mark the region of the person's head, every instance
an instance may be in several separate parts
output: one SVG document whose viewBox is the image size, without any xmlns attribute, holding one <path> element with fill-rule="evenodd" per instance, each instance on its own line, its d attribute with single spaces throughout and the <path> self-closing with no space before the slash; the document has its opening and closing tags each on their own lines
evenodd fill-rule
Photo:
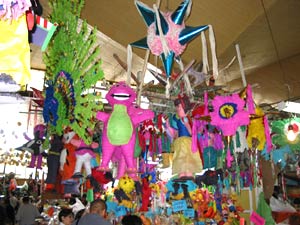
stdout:
<svg viewBox="0 0 300 225">
<path fill-rule="evenodd" d="M 90 208 L 90 213 L 96 213 L 103 217 L 105 217 L 107 208 L 105 201 L 101 199 L 97 199 L 92 202 L 91 201 Z"/>
<path fill-rule="evenodd" d="M 143 225 L 142 221 L 140 217 L 136 215 L 125 215 L 122 219 L 121 224 L 124 225 Z"/>
<path fill-rule="evenodd" d="M 62 208 L 58 215 L 58 218 L 60 222 L 66 225 L 71 225 L 74 220 L 74 216 L 72 210 L 73 209 L 67 208 Z"/>
<path fill-rule="evenodd" d="M 29 196 L 25 196 L 22 198 L 22 202 L 25 204 L 27 204 L 31 201 L 30 200 Z"/>
<path fill-rule="evenodd" d="M 179 117 L 184 117 L 186 114 L 191 108 L 191 104 L 189 100 L 188 96 L 184 95 L 183 96 L 179 96 L 178 98 L 174 100 L 174 104 L 176 108 L 176 111 Z"/>
</svg>

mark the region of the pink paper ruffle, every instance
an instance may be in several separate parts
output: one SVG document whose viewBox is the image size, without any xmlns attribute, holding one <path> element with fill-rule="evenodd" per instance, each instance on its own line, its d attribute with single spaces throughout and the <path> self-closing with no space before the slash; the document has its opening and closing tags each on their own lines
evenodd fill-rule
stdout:
<svg viewBox="0 0 300 225">
<path fill-rule="evenodd" d="M 212 122 L 210 123 L 213 125 L 221 129 L 224 136 L 231 136 L 235 134 L 238 127 L 244 125 L 248 125 L 250 121 L 249 116 L 249 112 L 245 111 L 243 107 L 244 107 L 244 101 L 240 98 L 238 94 L 233 94 L 230 96 L 217 96 L 213 99 L 212 103 L 214 110 L 214 111 L 210 113 Z M 222 116 L 221 109 L 227 105 L 231 107 L 231 114 L 229 118 Z"/>
<path fill-rule="evenodd" d="M 167 14 L 164 14 L 165 19 L 168 23 L 169 29 L 167 33 L 164 37 L 166 40 L 169 50 L 174 52 L 176 56 L 180 56 L 178 55 L 182 54 L 186 47 L 186 43 L 185 45 L 181 45 L 178 40 L 179 40 L 179 36 L 180 32 L 185 28 L 184 22 L 182 25 L 178 25 L 174 23 L 171 19 L 171 14 L 169 13 L 165 13 Z M 149 26 L 148 30 L 147 41 L 148 46 L 152 54 L 153 54 L 158 56 L 162 54 L 163 52 L 162 42 L 160 36 L 156 34 L 156 27 L 155 23 L 154 23 Z"/>
<path fill-rule="evenodd" d="M 265 130 L 266 144 L 268 154 L 270 152 L 271 152 L 273 145 L 272 147 L 272 142 L 271 138 L 270 129 L 267 116 L 265 114 L 263 118 L 264 120 L 263 119 L 264 123 Z"/>
</svg>

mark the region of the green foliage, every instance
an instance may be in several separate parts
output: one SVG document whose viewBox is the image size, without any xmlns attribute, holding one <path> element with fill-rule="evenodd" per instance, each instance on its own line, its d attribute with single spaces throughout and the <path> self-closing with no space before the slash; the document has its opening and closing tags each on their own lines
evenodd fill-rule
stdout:
<svg viewBox="0 0 300 225">
<path fill-rule="evenodd" d="M 54 96 L 59 103 L 58 108 L 58 114 L 59 118 L 55 127 L 50 123 L 50 133 L 55 133 L 62 134 L 65 127 L 69 126 L 87 143 L 91 143 L 91 137 L 88 135 L 87 128 L 94 129 L 95 123 L 95 116 L 97 111 L 102 110 L 101 95 L 90 90 L 96 85 L 97 81 L 102 80 L 104 76 L 101 66 L 100 53 L 100 49 L 97 43 L 97 28 L 89 29 L 87 22 L 79 19 L 82 7 L 84 6 L 84 0 L 49 0 L 49 4 L 52 10 L 50 21 L 57 22 L 58 26 L 49 45 L 43 57 L 46 67 L 46 82 L 51 81 L 54 85 L 55 91 Z M 57 77 L 60 71 L 65 71 L 71 75 L 72 80 L 58 80 Z"/>
</svg>

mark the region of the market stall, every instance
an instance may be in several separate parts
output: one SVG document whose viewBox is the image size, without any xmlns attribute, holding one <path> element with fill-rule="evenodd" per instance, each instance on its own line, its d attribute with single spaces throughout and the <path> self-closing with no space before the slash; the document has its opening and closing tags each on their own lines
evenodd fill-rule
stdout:
<svg viewBox="0 0 300 225">
<path fill-rule="evenodd" d="M 217 92 L 222 88 L 214 85 L 219 75 L 213 28 L 210 24 L 194 27 L 186 26 L 184 21 L 191 11 L 191 0 L 183 1 L 173 12 L 165 12 L 155 5 L 151 8 L 139 1 L 134 2 L 148 29 L 146 37 L 128 45 L 127 65 L 114 55 L 127 71 L 128 75 L 122 82 L 105 81 L 99 54 L 101 48 L 97 44 L 97 30 L 78 18 L 84 1 L 49 1 L 52 12 L 48 22 L 53 29 L 47 29 L 47 43 L 43 48 L 46 67 L 43 90 L 39 92 L 39 120 L 35 117 L 32 128 L 32 135 L 22 134 L 27 141 L 1 154 L 1 163 L 27 166 L 35 170 L 35 174 L 22 186 L 15 184 L 15 176 L 4 176 L 1 190 L 4 195 L 14 192 L 21 196 L 28 195 L 41 196 L 43 223 L 50 224 L 57 223 L 57 215 L 62 207 L 69 207 L 76 211 L 80 207 L 87 210 L 94 199 L 104 199 L 107 206 L 107 220 L 118 225 L 123 216 L 130 214 L 142 216 L 151 224 L 226 224 L 274 224 L 292 217 L 291 224 L 298 220 L 299 194 L 294 188 L 299 186 L 299 132 L 300 120 L 295 114 L 285 118 L 276 118 L 256 105 L 251 84 L 247 84 L 243 75 L 243 87 L 233 92 Z M 185 65 L 182 54 L 189 43 L 197 36 L 201 36 L 203 53 L 203 72 L 194 71 L 193 77 L 199 76 L 196 81 L 189 76 L 194 62 Z M 164 70 L 164 74 L 151 73 L 159 79 L 159 84 L 144 84 L 149 54 L 160 57 Z M 9 15 L 7 8 L 14 9 L 15 4 L 0 8 L 1 22 L 8 27 L 25 24 L 25 14 L 30 6 L 29 1 L 15 1 L 29 3 L 10 18 L 13 22 L 9 25 L 6 20 Z M 133 63 L 131 46 L 146 49 L 144 66 L 138 77 L 129 70 Z M 3 83 L 16 85 L 24 83 L 28 76 L 25 72 L 13 73 L 13 67 L 1 72 Z M 274 196 L 279 200 L 283 211 L 277 211 L 273 207 Z M 148 107 L 142 107 L 142 100 L 150 91 Z M 174 62 L 178 64 L 180 72 L 172 75 Z M 210 54 L 206 45 L 205 31 L 209 37 Z M 287 212 L 283 202 L 293 203 Z M 27 32 L 26 26 L 22 37 L 11 36 L 11 40 L 17 38 L 22 39 Z M 28 65 L 24 63 L 19 69 L 25 71 Z M 30 111 L 34 101 L 29 101 Z M 100 81 L 105 87 L 97 87 Z M 212 70 L 208 69 L 211 60 Z M 279 188 L 276 197 L 275 187 Z"/>
</svg>

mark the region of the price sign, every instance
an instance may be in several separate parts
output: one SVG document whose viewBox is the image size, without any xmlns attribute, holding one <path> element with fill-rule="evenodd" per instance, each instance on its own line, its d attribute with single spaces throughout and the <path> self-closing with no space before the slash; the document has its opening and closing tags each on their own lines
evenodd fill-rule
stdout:
<svg viewBox="0 0 300 225">
<path fill-rule="evenodd" d="M 176 212 L 181 211 L 187 209 L 187 204 L 185 200 L 176 200 L 178 201 L 173 201 L 172 204 L 173 212 Z"/>
</svg>

